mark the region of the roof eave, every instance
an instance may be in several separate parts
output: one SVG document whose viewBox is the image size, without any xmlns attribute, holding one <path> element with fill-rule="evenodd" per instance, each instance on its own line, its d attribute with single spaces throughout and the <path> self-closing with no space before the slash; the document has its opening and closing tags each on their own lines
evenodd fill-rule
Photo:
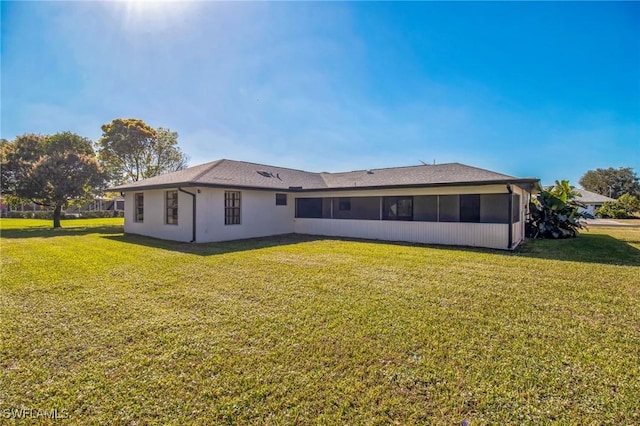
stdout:
<svg viewBox="0 0 640 426">
<path fill-rule="evenodd" d="M 173 188 L 187 186 L 198 186 L 192 182 L 174 182 L 172 183 L 161 184 L 141 185 L 122 185 L 115 187 L 106 189 L 106 191 L 121 192 L 128 192 L 140 190 L 160 189 L 169 188 Z"/>
<path fill-rule="evenodd" d="M 362 186 L 336 187 L 332 187 L 313 189 L 299 189 L 291 192 L 317 192 L 336 191 L 359 190 L 397 189 L 406 188 L 419 188 L 442 187 L 469 186 L 483 186 L 505 184 L 513 184 L 523 186 L 528 186 L 530 191 L 539 186 L 539 180 L 534 178 L 515 178 L 513 179 L 507 179 L 480 181 L 447 182 L 431 183 L 406 184 L 388 185 Z"/>
<path fill-rule="evenodd" d="M 296 189 L 280 187 L 271 187 L 247 185 L 227 184 L 193 182 L 188 182 L 170 183 L 162 184 L 139 186 L 124 186 L 108 189 L 108 191 L 130 192 L 135 191 L 145 190 L 164 189 L 182 187 L 201 187 L 238 189 L 249 190 L 274 191 L 281 192 L 299 192 L 301 189 L 295 188 Z"/>
<path fill-rule="evenodd" d="M 143 190 L 164 189 L 182 187 L 200 187 L 223 188 L 250 190 L 272 191 L 293 193 L 308 192 L 342 191 L 355 190 L 369 190 L 390 189 L 413 188 L 445 187 L 460 186 L 483 186 L 501 184 L 514 184 L 522 186 L 528 186 L 528 191 L 540 189 L 540 183 L 538 179 L 532 178 L 516 178 L 512 179 L 505 179 L 481 181 L 449 182 L 429 183 L 407 184 L 385 185 L 353 186 L 345 187 L 324 187 L 320 188 L 314 187 L 293 187 L 285 188 L 230 184 L 207 183 L 188 181 L 153 185 L 135 186 L 121 186 L 108 189 L 108 191 L 121 192 L 129 192 Z"/>
</svg>

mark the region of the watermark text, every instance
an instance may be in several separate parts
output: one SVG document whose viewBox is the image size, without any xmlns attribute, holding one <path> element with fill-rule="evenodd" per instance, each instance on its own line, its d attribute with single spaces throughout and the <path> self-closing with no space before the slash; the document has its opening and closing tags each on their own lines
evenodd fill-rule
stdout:
<svg viewBox="0 0 640 426">
<path fill-rule="evenodd" d="M 51 409 L 45 409 L 27 408 L 21 407 L 23 408 L 5 408 L 0 411 L 0 418 L 9 419 L 69 419 L 69 414 L 68 410 L 55 408 Z"/>
</svg>

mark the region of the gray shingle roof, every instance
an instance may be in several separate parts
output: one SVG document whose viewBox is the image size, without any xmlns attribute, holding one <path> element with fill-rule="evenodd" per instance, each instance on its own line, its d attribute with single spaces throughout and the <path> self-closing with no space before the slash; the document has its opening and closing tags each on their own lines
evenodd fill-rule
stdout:
<svg viewBox="0 0 640 426">
<path fill-rule="evenodd" d="M 186 186 L 207 186 L 249 188 L 284 190 L 317 190 L 414 186 L 432 186 L 452 184 L 504 183 L 524 183 L 537 184 L 538 179 L 532 178 L 522 179 L 457 163 L 388 168 L 335 173 L 317 173 L 232 160 L 222 159 L 183 170 L 119 186 L 111 189 L 118 191 Z"/>
<path fill-rule="evenodd" d="M 601 204 L 605 202 L 613 202 L 616 200 L 609 197 L 605 196 L 582 189 L 575 189 L 575 193 L 576 192 L 580 194 L 580 196 L 575 198 L 582 203 L 591 204 Z"/>
<path fill-rule="evenodd" d="M 447 163 L 449 164 L 413 166 L 356 171 L 340 173 L 321 173 L 328 187 L 347 187 L 401 185 L 407 185 L 468 182 L 503 180 L 512 180 L 517 178 L 506 175 L 457 163 Z"/>
</svg>

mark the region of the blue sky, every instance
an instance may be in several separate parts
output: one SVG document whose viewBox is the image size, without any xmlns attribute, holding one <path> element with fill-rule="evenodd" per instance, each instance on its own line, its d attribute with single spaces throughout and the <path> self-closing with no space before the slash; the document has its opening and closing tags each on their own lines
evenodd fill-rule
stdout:
<svg viewBox="0 0 640 426">
<path fill-rule="evenodd" d="M 180 133 L 179 144 L 190 157 L 190 165 L 226 158 L 318 171 L 340 171 L 430 163 L 459 162 L 522 177 L 534 176 L 546 183 L 568 178 L 574 185 L 585 171 L 599 167 L 632 167 L 640 175 L 640 2 L 572 3 L 322 3 L 126 2 L 1 2 L 2 71 L 1 136 L 9 140 L 22 133 L 51 133 L 70 130 L 97 141 L 101 134 L 100 126 L 118 117 L 138 117 L 155 127 L 168 127 Z"/>
</svg>

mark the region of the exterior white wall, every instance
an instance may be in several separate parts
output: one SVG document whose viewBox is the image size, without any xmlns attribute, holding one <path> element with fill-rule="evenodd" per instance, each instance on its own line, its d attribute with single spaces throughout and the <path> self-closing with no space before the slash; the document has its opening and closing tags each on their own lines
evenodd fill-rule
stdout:
<svg viewBox="0 0 640 426">
<path fill-rule="evenodd" d="M 167 190 L 178 190 L 172 188 L 167 189 L 149 190 L 125 193 L 125 219 L 124 232 L 138 234 L 162 239 L 189 242 L 192 238 L 192 230 L 191 226 L 192 218 L 192 196 L 178 191 L 178 225 L 166 224 L 165 194 Z M 143 222 L 135 222 L 135 200 L 134 198 L 136 193 L 144 193 L 144 218 Z M 192 192 L 189 188 L 185 190 Z"/>
<path fill-rule="evenodd" d="M 585 204 L 586 208 L 579 207 L 578 210 L 581 213 L 587 213 L 595 216 L 595 212 L 600 206 L 601 208 L 601 204 L 596 205 L 594 204 Z"/>
<path fill-rule="evenodd" d="M 275 206 L 275 191 L 241 190 L 241 223 L 237 225 L 225 225 L 224 188 L 190 187 L 183 189 L 196 194 L 197 203 L 196 242 L 214 242 L 294 233 L 436 244 L 459 245 L 508 249 L 508 225 L 487 223 L 427 222 L 337 219 L 295 219 L 295 199 L 299 197 L 350 197 L 408 195 L 441 195 L 507 193 L 506 185 L 488 185 L 486 186 L 422 188 L 410 188 L 389 190 L 331 191 L 287 193 L 287 206 Z M 125 192 L 125 232 L 172 240 L 189 242 L 192 238 L 192 196 L 178 191 L 178 225 L 167 225 L 165 218 L 165 189 Z M 514 247 L 523 240 L 526 209 L 529 198 L 529 193 L 514 185 L 513 190 L 521 195 L 520 221 L 513 225 L 513 241 Z M 135 204 L 134 195 L 138 192 L 144 193 L 144 223 L 135 222 Z"/>
<path fill-rule="evenodd" d="M 358 238 L 392 241 L 401 241 L 421 243 L 486 247 L 506 250 L 508 241 L 508 224 L 425 222 L 335 219 L 306 219 L 296 218 L 295 223 L 295 232 L 302 234 Z"/>
<path fill-rule="evenodd" d="M 239 191 L 241 195 L 241 223 L 237 225 L 225 225 L 224 194 L 226 190 L 221 188 L 197 188 L 201 191 L 197 195 L 197 242 L 214 242 L 285 234 L 294 232 L 294 225 L 295 199 L 294 194 L 287 194 L 287 206 L 279 206 L 275 204 L 275 192 L 265 191 L 227 189 L 231 191 Z M 189 192 L 195 192 L 192 187 Z"/>
</svg>

